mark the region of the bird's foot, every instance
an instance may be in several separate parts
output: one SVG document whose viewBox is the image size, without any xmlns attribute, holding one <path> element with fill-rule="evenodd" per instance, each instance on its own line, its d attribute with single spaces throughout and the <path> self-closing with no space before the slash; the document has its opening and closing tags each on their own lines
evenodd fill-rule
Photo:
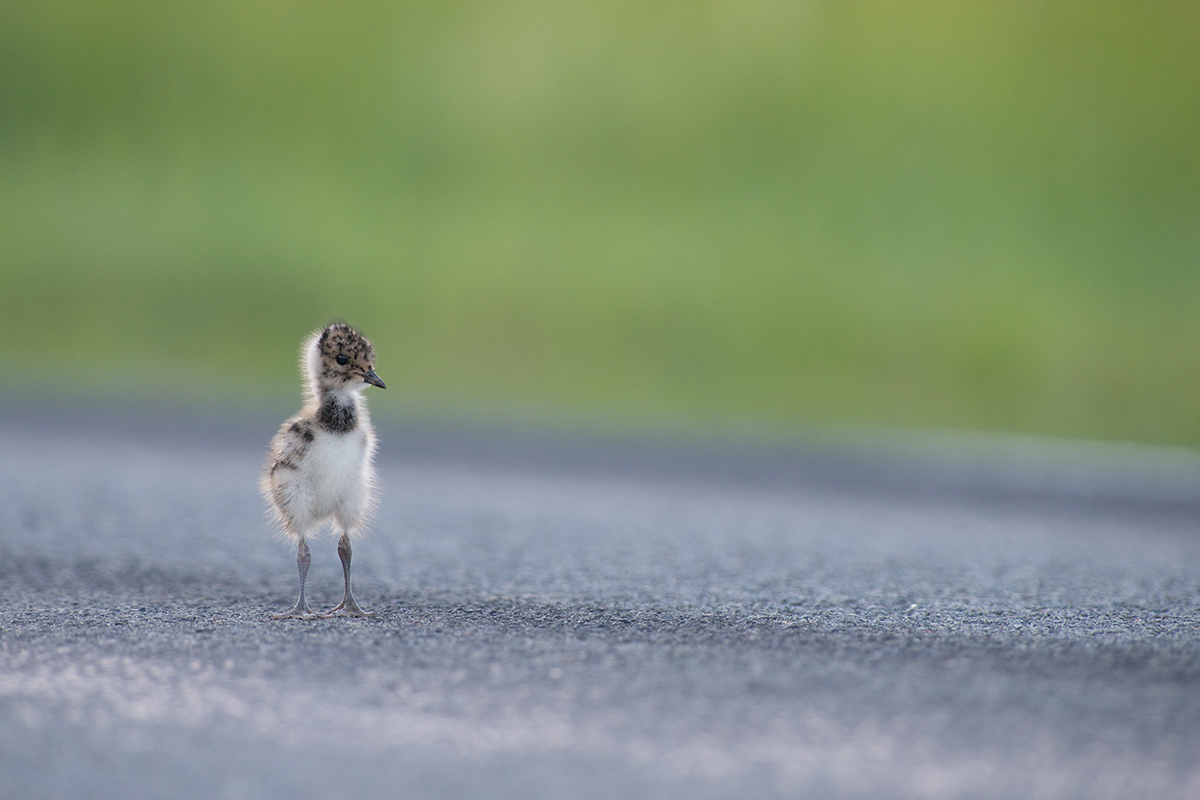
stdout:
<svg viewBox="0 0 1200 800">
<path fill-rule="evenodd" d="M 321 614 L 313 611 L 306 605 L 299 605 L 287 612 L 271 615 L 271 619 L 275 620 L 290 619 L 295 619 L 314 620 L 323 618 L 328 615 Z"/>
<path fill-rule="evenodd" d="M 367 612 L 360 608 L 352 597 L 348 597 L 343 599 L 339 605 L 320 615 L 322 618 L 337 617 L 350 617 L 363 618 L 372 616 L 372 612 Z"/>
</svg>

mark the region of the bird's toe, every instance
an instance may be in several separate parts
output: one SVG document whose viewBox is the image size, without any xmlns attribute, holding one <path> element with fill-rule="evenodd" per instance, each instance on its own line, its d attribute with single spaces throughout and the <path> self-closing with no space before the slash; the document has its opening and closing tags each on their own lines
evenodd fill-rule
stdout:
<svg viewBox="0 0 1200 800">
<path fill-rule="evenodd" d="M 271 619 L 275 620 L 292 619 L 314 620 L 324 618 L 325 615 L 315 612 L 307 608 L 295 608 L 290 611 L 271 615 Z"/>
<path fill-rule="evenodd" d="M 355 603 L 343 603 L 320 615 L 325 618 L 338 617 L 366 618 L 374 615 L 362 609 Z"/>
</svg>

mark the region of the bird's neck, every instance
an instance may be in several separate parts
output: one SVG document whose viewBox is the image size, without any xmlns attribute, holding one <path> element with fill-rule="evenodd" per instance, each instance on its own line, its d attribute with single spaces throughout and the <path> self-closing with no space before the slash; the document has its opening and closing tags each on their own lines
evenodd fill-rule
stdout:
<svg viewBox="0 0 1200 800">
<path fill-rule="evenodd" d="M 325 430 L 332 433 L 343 434 L 353 431 L 359 424 L 360 412 L 358 393 L 324 392 L 317 397 L 319 403 L 316 415 L 317 424 Z"/>
</svg>

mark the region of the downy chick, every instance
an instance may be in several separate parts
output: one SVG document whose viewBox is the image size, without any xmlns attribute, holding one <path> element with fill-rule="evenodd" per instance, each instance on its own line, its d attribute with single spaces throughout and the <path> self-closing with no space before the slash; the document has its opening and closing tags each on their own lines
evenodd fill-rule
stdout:
<svg viewBox="0 0 1200 800">
<path fill-rule="evenodd" d="M 296 541 L 299 576 L 299 597 L 293 610 L 272 617 L 311 619 L 333 616 L 368 616 L 355 602 L 351 589 L 351 536 L 359 533 L 375 503 L 376 481 L 372 462 L 377 444 L 361 392 L 369 385 L 387 388 L 375 371 L 375 351 L 371 342 L 347 324 L 335 323 L 313 333 L 302 345 L 300 366 L 305 379 L 306 404 L 300 412 L 286 421 L 272 440 L 260 485 L 285 536 Z M 306 601 L 305 584 L 311 558 L 307 540 L 328 519 L 339 535 L 338 551 L 343 567 L 345 586 L 342 602 L 325 613 L 312 612 Z"/>
</svg>

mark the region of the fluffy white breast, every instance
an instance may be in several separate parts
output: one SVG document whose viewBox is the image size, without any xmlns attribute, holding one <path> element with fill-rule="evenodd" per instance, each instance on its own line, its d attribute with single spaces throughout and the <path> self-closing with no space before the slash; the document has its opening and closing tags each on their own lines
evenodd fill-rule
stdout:
<svg viewBox="0 0 1200 800">
<path fill-rule="evenodd" d="M 319 517 L 334 513 L 340 507 L 355 514 L 368 503 L 368 491 L 370 487 L 370 442 L 368 432 L 361 426 L 354 431 L 341 435 L 319 431 L 305 459 L 303 471 L 313 495 L 315 510 Z"/>
</svg>

